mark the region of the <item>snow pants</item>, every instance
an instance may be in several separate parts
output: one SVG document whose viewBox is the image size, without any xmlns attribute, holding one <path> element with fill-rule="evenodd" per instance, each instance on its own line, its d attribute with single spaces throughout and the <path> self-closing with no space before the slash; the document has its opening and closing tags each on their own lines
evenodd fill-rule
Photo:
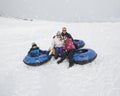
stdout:
<svg viewBox="0 0 120 96">
<path fill-rule="evenodd" d="M 61 56 L 61 59 L 57 62 L 58 64 L 62 62 L 64 61 L 62 60 L 66 60 L 64 59 L 68 57 L 69 63 L 69 67 L 72 67 L 74 64 L 73 56 L 75 49 L 71 49 L 73 50 L 66 51 L 65 50 Z"/>
<path fill-rule="evenodd" d="M 61 47 L 55 47 L 55 59 L 57 59 L 60 53 L 61 55 L 63 52 L 63 48 Z"/>
</svg>

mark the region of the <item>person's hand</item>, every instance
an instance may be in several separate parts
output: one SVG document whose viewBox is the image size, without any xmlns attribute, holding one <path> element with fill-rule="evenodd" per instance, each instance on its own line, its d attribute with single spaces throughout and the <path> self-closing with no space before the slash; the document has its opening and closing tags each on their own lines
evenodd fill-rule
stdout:
<svg viewBox="0 0 120 96">
<path fill-rule="evenodd" d="M 49 51 L 51 51 L 50 47 L 48 50 Z"/>
<path fill-rule="evenodd" d="M 68 50 L 63 50 L 63 53 L 66 53 L 67 51 Z"/>
</svg>

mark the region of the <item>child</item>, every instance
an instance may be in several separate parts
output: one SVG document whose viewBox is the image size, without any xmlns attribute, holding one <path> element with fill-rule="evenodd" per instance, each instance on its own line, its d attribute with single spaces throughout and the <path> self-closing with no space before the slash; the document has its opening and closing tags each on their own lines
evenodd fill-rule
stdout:
<svg viewBox="0 0 120 96">
<path fill-rule="evenodd" d="M 62 38 L 60 31 L 58 31 L 54 37 L 50 48 L 48 49 L 51 50 L 54 48 L 55 50 L 55 54 L 54 58 L 57 59 L 59 54 L 60 54 L 64 51 L 63 50 L 62 48 L 64 44 L 64 40 Z"/>
<path fill-rule="evenodd" d="M 35 57 L 40 55 L 43 54 L 48 53 L 48 51 L 44 51 L 40 50 L 36 43 L 32 43 L 32 47 L 30 49 L 28 53 L 31 57 Z"/>
<path fill-rule="evenodd" d="M 65 46 L 63 46 L 63 50 L 64 50 L 60 60 L 57 61 L 58 64 L 62 62 L 63 62 L 63 61 L 68 55 L 69 63 L 69 67 L 72 67 L 74 64 L 73 59 L 73 55 L 75 48 L 75 46 L 71 38 L 69 38 L 65 36 L 64 40 L 65 38 Z"/>
</svg>

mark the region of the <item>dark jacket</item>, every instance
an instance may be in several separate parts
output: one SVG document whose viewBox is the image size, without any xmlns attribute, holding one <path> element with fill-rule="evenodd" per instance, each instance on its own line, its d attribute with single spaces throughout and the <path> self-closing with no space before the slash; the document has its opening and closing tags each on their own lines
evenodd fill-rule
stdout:
<svg viewBox="0 0 120 96">
<path fill-rule="evenodd" d="M 72 39 L 73 40 L 72 36 L 70 35 L 72 34 L 66 33 L 68 32 L 64 33 L 62 31 L 61 35 L 64 37 L 65 36 Z"/>
</svg>

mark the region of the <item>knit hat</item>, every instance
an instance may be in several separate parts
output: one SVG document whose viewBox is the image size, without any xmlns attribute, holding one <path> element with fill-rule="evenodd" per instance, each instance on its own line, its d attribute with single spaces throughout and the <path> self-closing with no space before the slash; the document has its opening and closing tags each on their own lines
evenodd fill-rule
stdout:
<svg viewBox="0 0 120 96">
<path fill-rule="evenodd" d="M 57 35 L 61 35 L 61 32 L 59 31 L 55 34 Z"/>
</svg>

